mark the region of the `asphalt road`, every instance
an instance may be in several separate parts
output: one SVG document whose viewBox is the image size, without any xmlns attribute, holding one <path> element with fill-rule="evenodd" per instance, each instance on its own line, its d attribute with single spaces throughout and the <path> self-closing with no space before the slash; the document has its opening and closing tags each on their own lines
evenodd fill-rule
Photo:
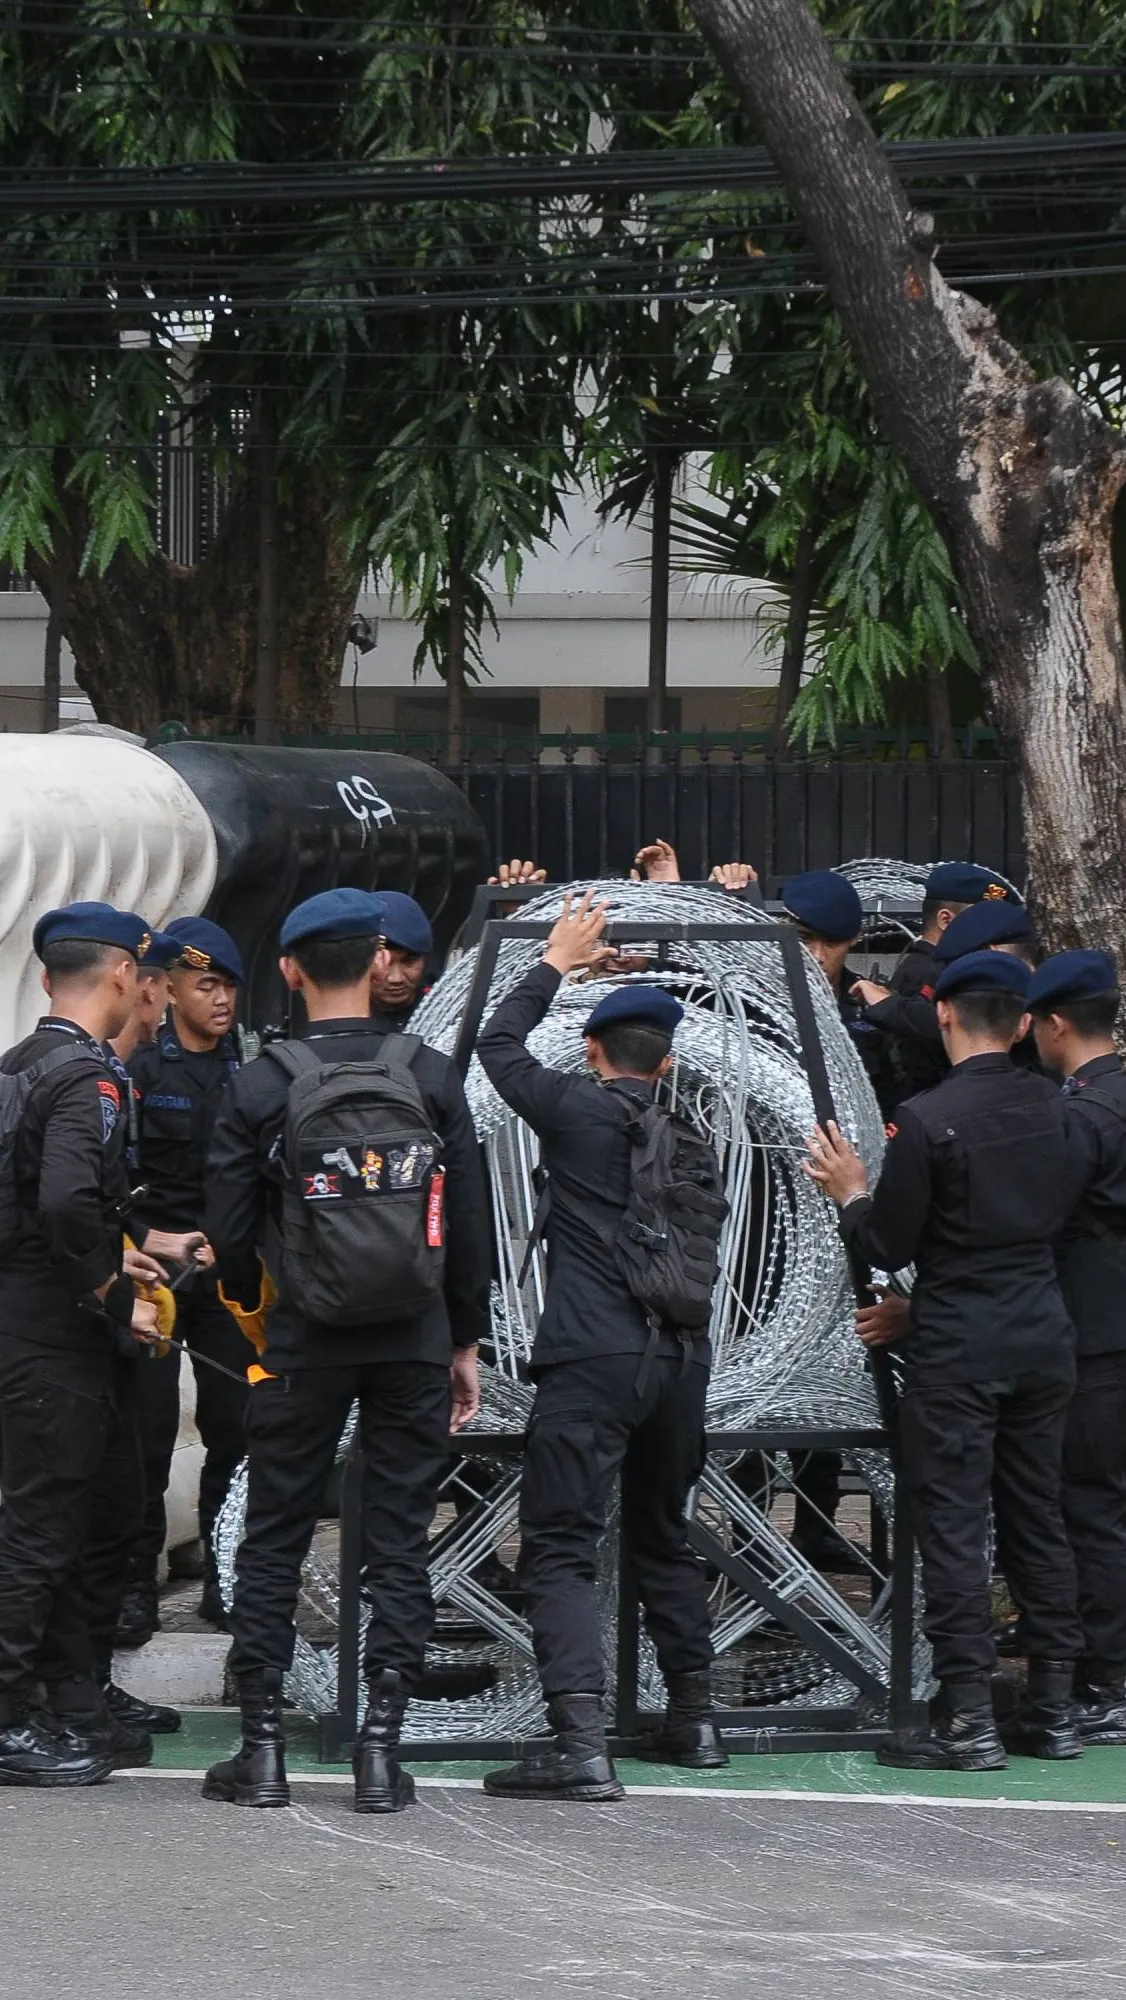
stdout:
<svg viewBox="0 0 1126 2000">
<path fill-rule="evenodd" d="M 761 2000 L 1111 2000 L 1126 1993 L 1126 1811 L 977 1809 L 937 1804 L 634 1795 L 616 1807 L 497 1805 L 471 1789 L 425 1790 L 412 1813 L 386 1821 L 354 1817 L 346 1786 L 297 1784 L 289 1812 L 255 1813 L 203 1804 L 192 1780 L 120 1777 L 97 1791 L 51 1795 L 0 1791 L 0 1992 L 5 2000 L 211 2000 L 571 2000 Z"/>
</svg>

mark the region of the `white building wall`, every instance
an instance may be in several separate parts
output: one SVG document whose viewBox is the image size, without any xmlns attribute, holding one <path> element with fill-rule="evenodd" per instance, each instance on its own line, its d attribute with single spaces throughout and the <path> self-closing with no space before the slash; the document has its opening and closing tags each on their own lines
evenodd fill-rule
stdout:
<svg viewBox="0 0 1126 2000">
<path fill-rule="evenodd" d="M 646 525 L 601 521 L 591 494 L 578 493 L 567 500 L 567 519 L 550 546 L 529 556 L 514 600 L 509 604 L 501 577 L 494 580 L 499 637 L 486 630 L 482 646 L 489 677 L 479 685 L 484 697 L 515 692 L 540 695 L 542 729 L 601 727 L 601 695 L 644 691 L 647 675 L 648 621 L 647 565 L 649 540 Z M 671 593 L 668 674 L 669 690 L 683 697 L 684 726 L 730 727 L 749 722 L 778 677 L 778 651 L 771 643 L 778 603 L 767 586 L 676 575 Z M 429 665 L 416 682 L 412 667 L 418 632 L 397 607 L 365 594 L 358 608 L 379 620 L 377 646 L 357 662 L 349 647 L 342 675 L 341 721 L 354 713 L 354 679 L 364 723 L 392 727 L 396 694 L 439 694 L 443 682 Z M 37 727 L 47 609 L 38 592 L 0 592 L 0 720 L 8 729 Z M 85 706 L 74 688 L 70 649 L 63 649 L 67 716 L 74 720 Z"/>
</svg>

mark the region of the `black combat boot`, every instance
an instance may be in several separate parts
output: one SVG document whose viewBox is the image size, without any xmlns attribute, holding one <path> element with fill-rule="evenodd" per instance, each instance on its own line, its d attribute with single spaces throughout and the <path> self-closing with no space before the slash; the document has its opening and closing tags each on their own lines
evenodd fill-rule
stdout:
<svg viewBox="0 0 1126 2000">
<path fill-rule="evenodd" d="M 154 1704 L 134 1696 L 108 1678 L 100 1683 L 100 1693 L 110 1715 L 118 1722 L 134 1729 L 146 1731 L 151 1735 L 175 1733 L 180 1730 L 182 1721 L 180 1713 L 170 1706 Z"/>
<path fill-rule="evenodd" d="M 131 1729 L 146 1732 L 151 1736 L 174 1733 L 181 1728 L 181 1715 L 173 1708 L 144 1701 L 114 1683 L 112 1677 L 112 1655 L 99 1650 L 95 1655 L 94 1676 L 100 1698 L 114 1721 Z"/>
<path fill-rule="evenodd" d="M 152 1735 L 146 1729 L 112 1715 L 93 1679 L 77 1679 L 50 1686 L 47 1690 L 47 1712 L 43 1722 L 65 1754 L 81 1755 L 86 1750 L 95 1755 L 111 1757 L 114 1769 L 143 1768 L 151 1762 L 153 1753 Z"/>
<path fill-rule="evenodd" d="M 492 1796 L 538 1799 L 558 1799 L 608 1803 L 625 1796 L 607 1749 L 601 1696 L 593 1694 L 556 1695 L 547 1702 L 547 1712 L 554 1742 L 545 1746 L 530 1746 L 518 1764 L 486 1775 L 483 1789 Z"/>
<path fill-rule="evenodd" d="M 875 1749 L 877 1763 L 897 1768 L 924 1770 L 950 1769 L 972 1773 L 1005 1769 L 1008 1762 L 992 1709 L 989 1674 L 944 1683 L 926 1734 L 896 1739 Z"/>
<path fill-rule="evenodd" d="M 1069 1661 L 1030 1659 L 1026 1690 L 1015 1715 L 1005 1729 L 1005 1744 L 1016 1753 L 1039 1759 L 1054 1760 L 1073 1759 L 1082 1753 L 1083 1743 L 1072 1703 L 1073 1664 Z"/>
<path fill-rule="evenodd" d="M 657 1736 L 638 1754 L 648 1761 L 671 1764 L 690 1769 L 714 1769 L 726 1766 L 730 1760 L 722 1742 L 714 1711 L 710 1671 L 706 1669 L 666 1675 L 667 1703 L 663 1724 Z"/>
<path fill-rule="evenodd" d="M 161 1629 L 159 1611 L 156 1561 L 148 1558 L 131 1558 L 128 1567 L 128 1579 L 114 1634 L 114 1646 L 130 1650 L 142 1647 Z"/>
<path fill-rule="evenodd" d="M 109 1751 L 94 1749 L 88 1742 L 60 1739 L 45 1722 L 32 1718 L 28 1704 L 11 1697 L 0 1703 L 0 1785 L 34 1788 L 66 1788 L 100 1784 L 110 1777 L 116 1765 Z"/>
<path fill-rule="evenodd" d="M 1083 1672 L 1075 1687 L 1074 1717 L 1082 1743 L 1086 1745 L 1126 1745 L 1126 1675 L 1121 1670 L 1113 1671 L 1092 1667 Z"/>
<path fill-rule="evenodd" d="M 288 1807 L 290 1796 L 284 1760 L 285 1743 L 282 1725 L 282 1672 L 277 1669 L 255 1669 L 237 1676 L 243 1740 L 234 1757 L 210 1767 L 201 1786 L 203 1798 L 254 1808 Z"/>
<path fill-rule="evenodd" d="M 354 1748 L 352 1763 L 355 1781 L 355 1812 L 385 1814 L 403 1811 L 415 1801 L 414 1778 L 400 1767 L 398 1756 L 402 1725 L 408 1699 L 408 1690 L 400 1672 L 384 1668 L 367 1676 L 368 1704 Z"/>
</svg>

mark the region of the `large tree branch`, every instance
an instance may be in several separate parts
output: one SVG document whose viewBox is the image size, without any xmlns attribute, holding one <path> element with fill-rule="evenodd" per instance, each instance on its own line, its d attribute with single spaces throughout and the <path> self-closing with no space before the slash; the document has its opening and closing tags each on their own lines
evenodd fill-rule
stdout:
<svg viewBox="0 0 1126 2000">
<path fill-rule="evenodd" d="M 930 257 L 930 220 L 914 215 L 805 0 L 691 0 L 692 9 L 758 127 L 823 265 L 830 293 L 866 376 L 875 409 L 947 539 L 1002 734 L 1021 762 L 1030 870 L 1049 939 L 1060 945 L 1109 936 L 1126 951 L 1126 678 L 1110 551 L 1111 517 L 1126 471 L 1122 439 L 1062 380 L 1039 382 L 978 300 L 951 291 Z"/>
</svg>

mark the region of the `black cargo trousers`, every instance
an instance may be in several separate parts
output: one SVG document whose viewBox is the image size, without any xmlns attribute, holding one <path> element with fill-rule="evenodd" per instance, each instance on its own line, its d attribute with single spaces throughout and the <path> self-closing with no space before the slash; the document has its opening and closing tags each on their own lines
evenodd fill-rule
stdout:
<svg viewBox="0 0 1126 2000">
<path fill-rule="evenodd" d="M 37 1679 L 52 1688 L 108 1673 L 131 1547 L 143 1513 L 143 1477 L 136 1417 L 137 1361 L 90 1345 L 86 1352 L 42 1346 L 14 1337 L 0 1338 L 0 1586 L 0 1713 L 25 1699 Z"/>
<path fill-rule="evenodd" d="M 449 1364 L 410 1360 L 389 1360 L 323 1368 L 305 1367 L 257 1383 L 251 1391 L 246 1421 L 249 1480 L 245 1534 L 237 1555 L 230 1665 L 236 1675 L 264 1667 L 287 1670 L 292 1662 L 301 1571 L 313 1537 L 337 1451 L 353 1402 L 358 1401 L 362 1481 L 363 1592 L 370 1609 L 364 1671 L 397 1670 L 411 1689 L 421 1677 L 434 1616 L 429 1577 L 429 1539 L 440 1488 L 449 1471 L 451 1391 Z"/>
<path fill-rule="evenodd" d="M 652 1359 L 639 1379 L 642 1358 L 633 1353 L 562 1362 L 537 1370 L 535 1403 L 527 1437 L 520 1503 L 521 1552 L 518 1567 L 544 1696 L 604 1692 L 605 1680 L 597 1590 L 598 1549 L 615 1480 L 621 1474 L 622 1548 L 632 1568 L 659 1664 L 664 1674 L 705 1670 L 713 1659 L 705 1571 L 685 1539 L 685 1503 L 704 1466 L 707 1366 L 672 1356 Z"/>
<path fill-rule="evenodd" d="M 1063 1447 L 1074 1383 L 1074 1363 L 1004 1379 L 919 1387 L 908 1383 L 900 1405 L 900 1441 L 922 1567 L 925 1606 L 924 1629 L 932 1645 L 936 1678 L 948 1682 L 992 1672 L 996 1662 L 990 1585 L 989 1512 L 992 1501 L 998 1563 L 1020 1610 L 1030 1659 L 1076 1661 L 1083 1647 L 1077 1612 L 1076 1564 L 1066 1534 L 1061 1499 Z"/>
</svg>

